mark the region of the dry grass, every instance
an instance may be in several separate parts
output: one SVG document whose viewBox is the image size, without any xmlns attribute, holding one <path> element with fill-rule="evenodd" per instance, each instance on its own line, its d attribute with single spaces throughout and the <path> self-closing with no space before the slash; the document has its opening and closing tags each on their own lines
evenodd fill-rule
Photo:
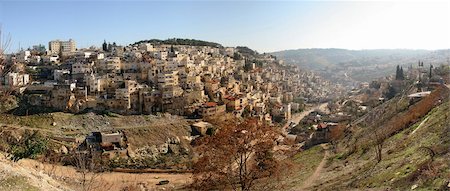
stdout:
<svg viewBox="0 0 450 191">
<path fill-rule="evenodd" d="M 292 175 L 291 175 L 285 180 L 287 187 L 296 187 L 301 186 L 306 179 L 313 174 L 315 170 L 323 158 L 324 156 L 324 151 L 322 147 L 318 145 L 307 150 L 300 152 L 293 157 L 292 160 L 295 166 L 291 168 L 291 171 Z"/>
<path fill-rule="evenodd" d="M 383 151 L 383 159 L 378 163 L 374 162 L 375 152 L 373 149 L 369 148 L 365 150 L 358 149 L 353 153 L 346 157 L 341 157 L 344 152 L 337 153 L 336 157 L 331 161 L 325 173 L 322 173 L 321 181 L 322 183 L 314 189 L 321 190 L 382 189 L 409 190 L 413 185 L 417 185 L 417 190 L 441 190 L 448 185 L 450 174 L 448 159 L 450 155 L 448 148 L 450 148 L 450 137 L 447 136 L 450 129 L 449 121 L 450 101 L 446 102 L 430 111 L 426 116 L 430 118 L 413 135 L 411 129 L 407 128 L 392 136 L 386 139 Z M 430 153 L 423 151 L 423 147 L 430 148 L 435 154 L 432 161 Z M 422 121 L 420 120 L 413 124 L 409 128 L 415 127 Z"/>
</svg>

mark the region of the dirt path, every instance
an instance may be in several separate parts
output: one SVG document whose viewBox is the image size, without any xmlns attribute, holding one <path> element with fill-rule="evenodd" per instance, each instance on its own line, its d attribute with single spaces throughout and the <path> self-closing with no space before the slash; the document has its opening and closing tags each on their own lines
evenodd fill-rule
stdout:
<svg viewBox="0 0 450 191">
<path fill-rule="evenodd" d="M 427 120 L 428 120 L 429 116 L 425 118 L 418 126 L 410 135 L 413 135 L 418 129 L 424 125 Z"/>
<path fill-rule="evenodd" d="M 324 144 L 321 145 L 321 146 L 325 151 L 323 159 L 321 161 L 317 167 L 314 172 L 308 179 L 304 181 L 300 188 L 294 188 L 294 190 L 298 190 L 300 191 L 305 190 L 313 185 L 314 181 L 318 179 L 320 175 L 320 174 L 324 167 L 329 154 L 329 152 L 326 148 Z"/>
<path fill-rule="evenodd" d="M 192 174 L 190 173 L 133 173 L 111 172 L 106 172 L 102 173 L 99 173 L 93 176 L 90 172 L 84 180 L 93 182 L 88 184 L 93 190 L 102 191 L 121 191 L 126 187 L 133 188 L 137 187 L 144 190 L 175 190 L 187 185 L 191 182 Z M 81 190 L 80 183 L 83 179 L 82 174 L 76 171 L 73 167 L 67 166 L 44 164 L 34 160 L 28 159 L 22 159 L 17 163 L 22 167 L 43 173 L 48 175 L 61 182 L 63 182 L 69 187 L 75 190 Z M 169 180 L 169 184 L 160 186 L 156 185 L 162 180 Z"/>
</svg>

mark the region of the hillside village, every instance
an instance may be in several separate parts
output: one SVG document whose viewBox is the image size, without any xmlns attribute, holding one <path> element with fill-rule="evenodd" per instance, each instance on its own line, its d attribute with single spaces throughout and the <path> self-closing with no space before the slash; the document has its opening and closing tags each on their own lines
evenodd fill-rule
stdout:
<svg viewBox="0 0 450 191">
<path fill-rule="evenodd" d="M 331 141 L 333 132 L 331 130 L 337 128 L 343 128 L 342 125 L 361 125 L 361 121 L 370 120 L 375 121 L 386 110 L 376 109 L 392 101 L 394 97 L 402 96 L 402 105 L 397 107 L 404 107 L 412 105 L 418 102 L 429 95 L 435 90 L 445 85 L 450 83 L 450 68 L 446 65 L 433 66 L 431 63 L 424 67 L 423 61 L 418 61 L 418 63 L 409 66 L 403 70 L 403 67 L 397 66 L 397 70 L 395 74 L 367 82 L 360 83 L 359 86 L 352 89 L 344 96 L 328 101 L 325 110 L 314 109 L 299 121 L 295 121 L 289 125 L 289 136 L 297 142 L 304 142 L 306 148 L 322 143 Z M 375 111 L 381 112 L 374 115 L 368 114 Z M 365 127 L 374 125 L 366 122 Z"/>
<path fill-rule="evenodd" d="M 245 47 L 223 47 L 219 44 L 183 39 L 171 39 L 166 41 L 143 41 L 127 46 L 121 46 L 104 42 L 101 48 L 76 49 L 75 41 L 50 41 L 48 51 L 42 44 L 9 56 L 6 63 L 0 70 L 7 75 L 1 79 L 2 88 L 11 90 L 25 99 L 29 107 L 50 108 L 54 110 L 75 113 L 87 111 L 110 111 L 122 114 L 147 114 L 162 112 L 191 117 L 209 117 L 227 112 L 239 117 L 256 117 L 263 121 L 278 121 L 289 120 L 292 112 L 300 111 L 304 102 L 322 102 L 338 96 L 344 87 L 334 85 L 309 72 L 303 71 L 292 65 L 287 65 L 269 54 L 259 54 Z"/>
<path fill-rule="evenodd" d="M 383 1 L 346 2 L 327 1 L 216 1 L 106 0 L 88 1 L 0 0 L 0 191 L 450 191 L 450 24 L 450 1 Z"/>
<path fill-rule="evenodd" d="M 323 177 L 313 174 L 309 168 L 316 168 L 318 172 L 325 168 L 340 168 L 348 164 L 346 157 L 356 157 L 350 162 L 366 164 L 372 164 L 369 150 L 374 143 L 373 132 L 384 130 L 383 139 L 390 140 L 398 131 L 407 131 L 409 126 L 421 122 L 433 108 L 448 107 L 449 81 L 450 68 L 446 65 L 431 65 L 422 61 L 405 68 L 398 66 L 395 74 L 359 84 L 351 89 L 325 80 L 311 72 L 286 63 L 269 54 L 260 54 L 246 47 L 224 47 L 215 43 L 184 39 L 142 41 L 126 46 L 120 46 L 104 42 L 101 48 L 76 49 L 75 41 L 50 41 L 48 50 L 41 45 L 3 57 L 5 61 L 1 68 L 3 74 L 1 90 L 5 97 L 15 97 L 18 103 L 0 115 L 2 128 L 0 140 L 0 150 L 7 151 L 13 150 L 15 145 L 25 146 L 27 138 L 48 141 L 47 151 L 25 157 L 37 159 L 47 165 L 73 166 L 80 174 L 80 166 L 72 163 L 75 157 L 82 155 L 93 161 L 101 159 L 99 169 L 87 169 L 105 176 L 104 172 L 123 173 L 129 176 L 129 172 L 148 173 L 172 172 L 181 174 L 183 181 L 171 178 L 179 175 L 168 176 L 167 180 L 153 180 L 141 179 L 130 182 L 143 185 L 147 190 L 173 188 L 155 185 L 154 181 L 174 186 L 178 189 L 191 183 L 193 164 L 201 154 L 196 149 L 201 148 L 196 141 L 214 136 L 223 116 L 232 116 L 231 120 L 255 119 L 281 132 L 274 139 L 273 157 L 280 161 L 287 160 L 294 163 L 295 167 L 284 174 L 290 190 L 325 189 L 318 184 L 345 186 L 335 181 L 347 177 Z M 73 188 L 80 184 L 80 179 L 68 180 L 68 175 L 59 175 L 60 181 Z M 446 171 L 438 174 L 440 183 L 420 183 L 419 185 L 442 187 Z M 126 183 L 119 184 L 111 179 L 98 184 L 107 183 L 122 188 Z M 359 189 L 376 184 L 358 180 Z M 380 184 L 405 189 L 404 183 Z M 360 149 L 368 160 L 360 161 L 356 156 Z M 318 164 L 321 158 L 331 161 L 324 167 Z M 436 157 L 439 161 L 448 153 L 440 151 Z M 306 175 L 289 176 L 300 171 Z M 390 156 L 389 151 L 384 150 L 383 156 Z M 44 171 L 48 176 L 55 172 Z M 380 158 L 381 164 L 387 163 Z"/>
</svg>

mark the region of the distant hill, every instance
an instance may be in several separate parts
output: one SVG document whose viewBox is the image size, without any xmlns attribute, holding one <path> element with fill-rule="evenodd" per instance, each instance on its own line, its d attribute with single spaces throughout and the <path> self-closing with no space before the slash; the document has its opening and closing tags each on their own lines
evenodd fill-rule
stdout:
<svg viewBox="0 0 450 191">
<path fill-rule="evenodd" d="M 218 48 L 223 47 L 222 45 L 218 43 L 205 41 L 192 39 L 187 39 L 175 38 L 171 38 L 173 39 L 162 40 L 158 39 L 144 40 L 139 41 L 132 44 L 133 45 L 144 43 L 160 44 L 179 45 L 199 46 L 201 46 L 220 47 Z"/>
<path fill-rule="evenodd" d="M 302 49 L 273 52 L 272 54 L 289 62 L 295 63 L 311 69 L 320 69 L 328 66 L 330 67 L 338 65 L 359 64 L 369 64 L 367 65 L 379 64 L 391 61 L 395 59 L 415 59 L 415 64 L 419 58 L 420 59 L 429 56 L 433 53 L 437 53 L 437 56 L 445 56 L 445 54 L 440 54 L 446 52 L 448 57 L 448 50 L 439 51 L 419 50 L 397 49 L 386 49 L 364 50 L 358 50 L 336 49 Z"/>
<path fill-rule="evenodd" d="M 340 74 L 342 78 L 346 73 L 352 80 L 361 81 L 369 81 L 375 78 L 383 77 L 392 73 L 396 65 L 408 66 L 412 65 L 416 66 L 419 60 L 423 61 L 425 65 L 432 64 L 437 65 L 444 64 L 448 64 L 447 60 L 450 54 L 450 49 L 433 51 L 427 50 L 392 49 L 358 50 L 333 49 L 299 49 L 295 50 L 288 50 L 270 53 L 288 63 L 296 64 L 304 68 L 324 74 L 330 77 L 334 76 L 333 80 L 337 80 Z"/>
</svg>

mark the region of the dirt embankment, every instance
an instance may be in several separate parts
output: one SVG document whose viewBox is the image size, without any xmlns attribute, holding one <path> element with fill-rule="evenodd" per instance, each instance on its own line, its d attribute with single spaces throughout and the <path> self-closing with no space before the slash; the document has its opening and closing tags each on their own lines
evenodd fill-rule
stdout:
<svg viewBox="0 0 450 191">
<path fill-rule="evenodd" d="M 23 166 L 21 160 L 19 163 L 15 163 L 5 157 L 4 153 L 0 153 L 0 190 L 39 190 L 48 191 L 46 190 L 59 191 L 72 190 L 71 188 L 49 176 L 41 170 L 34 169 L 27 166 Z"/>
<path fill-rule="evenodd" d="M 450 129 L 449 122 L 449 114 L 450 101 L 446 100 L 441 104 L 433 108 L 424 115 L 420 115 L 418 119 L 393 134 L 389 134 L 382 144 L 381 155 L 382 157 L 380 161 L 376 160 L 376 146 L 366 147 L 349 141 L 342 145 L 349 144 L 348 148 L 339 145 L 335 153 L 331 153 L 323 171 L 311 187 L 311 190 L 364 190 L 368 189 L 377 190 L 448 190 L 450 187 L 450 175 L 448 159 L 450 156 L 450 139 L 448 135 Z M 400 113 L 392 117 L 400 121 L 403 114 Z M 363 132 L 364 128 L 357 129 L 355 128 L 354 132 Z M 417 107 L 411 106 L 404 113 L 414 109 Z M 365 136 L 370 136 L 370 133 L 366 133 Z M 423 109 L 430 105 L 421 107 Z M 448 98 L 448 91 L 446 95 Z"/>
<path fill-rule="evenodd" d="M 158 116 L 152 115 L 120 116 L 122 115 L 98 115 L 91 113 L 77 115 L 57 112 L 59 113 L 53 113 L 28 116 L 1 115 L 0 122 L 1 127 L 0 136 L 0 143 L 6 143 L 11 142 L 5 140 L 11 138 L 19 140 L 25 130 L 37 130 L 49 138 L 56 137 L 81 137 L 93 131 L 101 131 L 105 132 L 122 131 L 126 137 L 128 144 L 128 149 L 132 155 L 140 159 L 135 161 L 148 161 L 153 158 L 155 162 L 147 163 L 140 167 L 149 169 L 161 167 L 157 165 L 164 164 L 162 169 L 181 170 L 187 172 L 192 150 L 189 141 L 191 131 L 190 126 L 192 122 L 179 116 L 165 115 Z M 94 181 L 96 186 L 102 188 L 97 190 L 119 190 L 124 187 L 137 187 L 152 190 L 163 188 L 167 190 L 184 185 L 190 181 L 190 173 L 180 173 L 176 174 L 162 173 L 151 173 L 133 174 L 121 172 L 109 172 L 93 176 L 98 180 Z M 48 164 L 44 165 L 36 161 L 30 160 L 20 160 L 17 164 L 31 169 L 43 174 L 47 174 L 61 182 L 67 183 L 72 188 L 77 189 L 80 184 L 79 174 L 72 167 L 52 165 Z M 76 143 L 68 143 L 53 140 L 48 143 L 57 144 L 70 145 Z M 155 185 L 162 180 L 169 180 L 170 184 L 162 186 Z M 43 189 L 46 190 L 55 190 L 53 189 Z M 51 148 L 60 148 L 55 146 Z"/>
<path fill-rule="evenodd" d="M 191 182 L 191 173 L 134 173 L 108 172 L 95 174 L 89 173 L 85 176 L 81 173 L 76 171 L 73 167 L 63 166 L 58 165 L 44 164 L 35 160 L 25 159 L 15 162 L 6 159 L 4 155 L 0 152 L 0 190 L 26 190 L 59 191 L 82 190 L 88 187 L 93 190 L 104 191 L 119 191 L 127 188 L 130 190 L 134 189 L 139 190 L 173 190 L 183 188 Z M 156 185 L 163 180 L 167 180 L 170 182 L 165 185 Z M 87 183 L 83 186 L 83 180 Z"/>
<path fill-rule="evenodd" d="M 113 172 L 97 173 L 95 174 L 89 173 L 84 177 L 82 173 L 78 172 L 72 167 L 56 165 L 46 164 L 41 163 L 34 160 L 25 159 L 20 161 L 18 165 L 23 166 L 23 168 L 31 169 L 51 176 L 67 185 L 74 190 L 82 190 L 82 183 L 85 179 L 89 187 L 94 190 L 103 191 L 119 191 L 125 188 L 138 188 L 137 190 L 143 189 L 152 190 L 170 190 L 179 189 L 189 184 L 191 180 L 191 173 L 131 173 Z M 169 184 L 165 185 L 156 185 L 162 180 L 169 180 Z"/>
</svg>

